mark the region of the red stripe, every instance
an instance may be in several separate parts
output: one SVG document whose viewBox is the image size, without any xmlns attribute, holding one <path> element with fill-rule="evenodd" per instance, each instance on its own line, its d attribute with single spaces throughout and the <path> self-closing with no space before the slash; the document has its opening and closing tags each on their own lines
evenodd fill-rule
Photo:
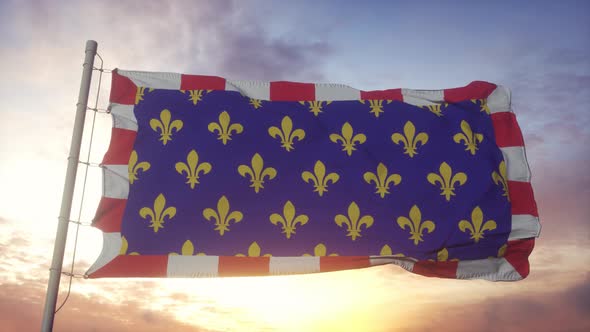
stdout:
<svg viewBox="0 0 590 332">
<path fill-rule="evenodd" d="M 315 84 L 307 83 L 302 83 L 282 81 L 275 82 L 270 82 L 270 101 L 311 101 L 315 100 Z"/>
<path fill-rule="evenodd" d="M 506 252 L 504 257 L 514 268 L 522 277 L 523 279 L 527 277 L 530 271 L 530 266 L 528 260 L 528 258 L 533 250 L 535 241 L 532 237 L 531 239 L 525 239 L 521 240 L 509 241 Z"/>
<path fill-rule="evenodd" d="M 532 186 L 530 182 L 508 181 L 508 188 L 510 201 L 512 207 L 511 211 L 512 215 L 527 214 L 539 217 L 536 203 L 534 197 Z"/>
<path fill-rule="evenodd" d="M 167 273 L 168 255 L 148 255 L 144 256 L 138 255 L 119 255 L 100 269 L 89 275 L 90 278 L 119 277 L 166 277 Z"/>
<path fill-rule="evenodd" d="M 110 97 L 110 102 L 118 103 L 120 104 L 131 105 L 135 104 L 135 98 L 137 90 L 137 86 L 133 82 L 132 80 L 125 76 L 119 75 L 116 69 L 112 71 L 112 79 Z"/>
<path fill-rule="evenodd" d="M 220 276 L 262 276 L 269 275 L 270 257 L 243 257 L 221 256 L 219 257 L 218 274 Z"/>
<path fill-rule="evenodd" d="M 96 212 L 92 225 L 106 233 L 116 232 L 120 232 L 123 215 L 127 201 L 126 199 L 119 199 L 104 197 L 102 197 Z"/>
<path fill-rule="evenodd" d="M 491 114 L 492 123 L 494 128 L 496 143 L 498 147 L 503 147 L 524 146 L 524 142 L 520 128 L 516 120 L 516 116 L 511 112 L 501 112 L 497 113 Z"/>
<path fill-rule="evenodd" d="M 225 90 L 226 83 L 226 79 L 216 76 L 193 75 L 189 75 L 181 74 L 181 85 L 180 90 Z"/>
<path fill-rule="evenodd" d="M 497 85 L 488 82 L 480 81 L 474 81 L 464 87 L 447 89 L 444 90 L 444 101 L 451 103 L 458 102 L 471 99 L 484 99 L 488 97 L 497 87 Z"/>
<path fill-rule="evenodd" d="M 327 256 L 325 257 L 320 257 L 320 272 L 326 272 L 353 269 L 363 268 L 371 266 L 369 256 Z"/>
<path fill-rule="evenodd" d="M 402 90 L 400 89 L 389 89 L 388 90 L 360 91 L 360 98 L 363 100 L 392 100 L 403 101 Z"/>
<path fill-rule="evenodd" d="M 452 278 L 457 279 L 457 272 L 458 262 L 456 261 L 439 262 L 429 261 L 419 261 L 414 264 L 412 272 L 428 277 Z"/>
<path fill-rule="evenodd" d="M 102 164 L 113 165 L 124 165 L 128 164 L 131 152 L 132 152 L 137 133 L 136 131 L 118 128 L 112 128 L 112 132 L 110 144 L 108 149 L 103 159 Z"/>
</svg>

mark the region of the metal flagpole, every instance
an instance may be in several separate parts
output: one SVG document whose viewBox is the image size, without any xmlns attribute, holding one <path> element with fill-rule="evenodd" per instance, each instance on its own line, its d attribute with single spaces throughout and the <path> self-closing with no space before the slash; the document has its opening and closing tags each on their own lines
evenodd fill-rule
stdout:
<svg viewBox="0 0 590 332">
<path fill-rule="evenodd" d="M 81 144 L 87 107 L 95 56 L 97 52 L 97 42 L 89 39 L 86 43 L 84 65 L 78 99 L 74 126 L 71 143 L 66 176 L 60 212 L 58 220 L 58 225 L 48 285 L 41 329 L 42 332 L 51 332 L 53 328 L 53 324 L 62 268 L 73 197 Z"/>
</svg>

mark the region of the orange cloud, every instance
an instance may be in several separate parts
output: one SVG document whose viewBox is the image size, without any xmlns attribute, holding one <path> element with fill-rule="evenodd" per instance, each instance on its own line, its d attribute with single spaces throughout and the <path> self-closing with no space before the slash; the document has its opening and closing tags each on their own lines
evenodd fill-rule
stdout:
<svg viewBox="0 0 590 332">
<path fill-rule="evenodd" d="M 64 308 L 56 315 L 54 329 L 61 332 L 90 331 L 128 331 L 132 330 L 146 332 L 166 331 L 193 332 L 205 332 L 209 330 L 192 326 L 176 321 L 169 314 L 142 309 L 139 303 L 131 301 L 119 304 L 106 303 L 98 299 L 77 294 L 72 294 Z M 1 320 L 0 331 L 12 332 L 17 331 L 35 331 L 40 329 L 44 299 L 44 289 L 28 285 L 8 284 L 1 284 L 0 289 L 0 322 Z"/>
<path fill-rule="evenodd" d="M 372 315 L 373 319 L 356 322 L 353 316 L 329 317 L 333 323 L 320 326 L 305 325 L 314 331 L 323 331 L 338 323 L 339 327 L 354 326 L 356 330 L 381 332 L 394 331 L 521 331 L 525 330 L 548 331 L 581 331 L 590 329 L 590 318 L 587 314 L 590 307 L 590 275 L 570 287 L 560 290 L 547 289 L 530 292 L 516 288 L 502 296 L 477 292 L 469 301 L 457 301 L 455 297 L 433 298 L 431 292 L 431 299 L 419 306 L 402 301 L 384 306 Z M 56 331 L 125 331 L 136 330 L 144 332 L 167 331 L 186 331 L 201 332 L 218 330 L 193 326 L 180 322 L 164 311 L 146 310 L 140 294 L 134 294 L 134 299 L 113 304 L 98 297 L 72 294 L 67 304 L 56 316 L 55 327 Z M 11 284 L 0 284 L 0 311 L 1 331 L 33 331 L 39 329 L 45 288 L 38 284 Z M 234 312 L 212 304 L 202 308 L 203 311 L 214 311 L 216 315 L 225 316 L 229 320 L 235 320 Z M 249 322 L 248 326 L 264 326 L 270 331 L 287 331 L 290 326 L 268 325 L 261 319 L 256 325 Z M 191 306 L 187 298 L 179 294 L 170 297 Z M 243 331 L 244 327 L 236 327 L 223 330 Z M 473 282 L 462 281 L 468 290 Z M 364 303 L 356 303 L 360 311 Z M 158 283 L 150 283 L 146 286 L 154 286 Z M 404 311 L 403 315 L 394 314 Z M 117 291 L 115 286 L 110 291 Z"/>
<path fill-rule="evenodd" d="M 453 303 L 453 299 L 448 299 L 445 304 L 423 308 L 422 312 L 415 314 L 415 325 L 408 328 L 407 331 L 451 331 L 455 332 L 468 331 L 516 331 L 586 331 L 590 330 L 590 286 L 590 276 L 582 282 L 562 291 L 553 291 L 548 286 L 546 291 L 528 294 L 522 292 L 498 298 L 488 298 L 485 294 L 481 294 L 481 300 L 459 305 Z"/>
</svg>

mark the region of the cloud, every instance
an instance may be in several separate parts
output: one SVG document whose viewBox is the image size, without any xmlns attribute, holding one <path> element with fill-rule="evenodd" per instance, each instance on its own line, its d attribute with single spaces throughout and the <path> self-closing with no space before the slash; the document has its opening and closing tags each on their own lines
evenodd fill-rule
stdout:
<svg viewBox="0 0 590 332">
<path fill-rule="evenodd" d="M 542 227 L 541 240 L 559 241 L 563 243 L 570 242 L 576 242 L 584 239 L 587 244 L 590 232 L 586 222 L 587 218 L 590 213 L 590 207 L 587 203 L 590 199 L 590 175 L 586 172 L 587 163 L 583 162 L 564 161 L 548 156 L 535 159 L 531 164 L 532 182 Z"/>
<path fill-rule="evenodd" d="M 56 4 L 42 2 L 34 6 L 25 3 L 17 7 L 11 19 L 19 28 L 11 33 L 17 37 L 34 36 L 24 48 L 8 49 L 4 54 L 12 60 L 18 53 L 27 62 L 35 66 L 38 73 L 34 79 L 47 83 L 58 74 L 54 71 L 66 64 L 81 63 L 83 41 L 87 38 L 95 38 L 99 43 L 99 51 L 107 61 L 107 66 L 141 70 L 165 70 L 224 76 L 235 79 L 271 80 L 305 78 L 309 80 L 317 78 L 322 60 L 330 54 L 331 46 L 326 42 L 306 42 L 272 35 L 251 5 L 233 1 L 204 2 L 200 1 L 182 1 L 171 3 L 153 3 L 142 1 L 133 1 L 122 3 L 118 1 L 80 2 Z M 74 13 L 97 13 L 82 17 Z M 64 14 L 69 17 L 69 21 L 63 21 Z M 14 77 L 23 77 L 22 73 Z"/>
<path fill-rule="evenodd" d="M 482 293 L 481 299 L 457 305 L 450 299 L 441 305 L 424 307 L 423 312 L 416 314 L 415 320 L 406 331 L 429 331 L 433 330 L 458 332 L 463 331 L 522 331 L 526 330 L 535 331 L 587 331 L 590 327 L 590 318 L 588 314 L 590 299 L 589 277 L 581 282 L 565 290 L 555 291 L 550 288 L 533 293 L 521 291 L 514 291 L 501 297 L 497 296 L 490 298 Z"/>
<path fill-rule="evenodd" d="M 135 330 L 144 332 L 169 331 L 205 332 L 209 330 L 181 323 L 177 321 L 167 313 L 160 311 L 155 311 L 143 309 L 143 305 L 136 302 L 127 302 L 120 305 L 102 302 L 82 295 L 72 294 L 65 307 L 56 315 L 54 328 L 59 331 L 93 331 L 97 332 L 108 331 L 124 331 Z M 0 291 L 3 295 L 0 299 L 0 320 L 2 324 L 0 331 L 31 331 L 38 330 L 41 326 L 43 299 L 43 293 L 41 289 L 28 287 L 27 285 L 1 284 Z"/>
<path fill-rule="evenodd" d="M 586 281 L 575 286 L 564 292 L 563 296 L 564 302 L 571 304 L 576 311 L 582 315 L 587 315 L 590 311 L 590 274 L 586 279 Z"/>
<path fill-rule="evenodd" d="M 316 81 L 325 79 L 318 70 L 318 66 L 327 55 L 331 53 L 330 45 L 325 42 L 299 43 L 279 39 L 277 40 L 262 38 L 263 34 L 242 35 L 226 31 L 228 41 L 226 49 L 227 53 L 219 65 L 232 76 L 243 79 L 266 80 L 298 80 Z"/>
<path fill-rule="evenodd" d="M 526 120 L 522 122 L 526 128 L 534 127 L 536 132 L 552 137 L 558 137 L 562 140 L 573 142 L 589 135 L 588 126 L 589 117 L 585 116 L 585 106 L 590 100 L 590 95 L 579 92 L 590 90 L 590 48 L 582 47 L 576 49 L 558 48 L 547 48 L 538 45 L 532 49 L 518 51 L 506 60 L 516 65 L 514 70 L 505 70 L 505 79 L 508 87 L 512 89 L 513 104 L 518 116 Z M 555 132 L 555 127 L 560 128 L 569 125 L 568 131 Z M 519 44 L 517 48 L 527 48 Z"/>
<path fill-rule="evenodd" d="M 581 142 L 590 141 L 590 119 L 587 115 L 586 105 L 590 104 L 590 94 L 582 92 L 590 90 L 590 48 L 584 42 L 571 47 L 555 44 L 540 43 L 533 34 L 520 36 L 507 39 L 508 44 L 498 47 L 504 54 L 495 53 L 493 50 L 481 55 L 488 67 L 498 67 L 497 81 L 512 90 L 512 104 L 522 129 L 530 157 L 545 156 L 559 160 L 562 164 L 572 161 L 589 160 L 590 148 Z"/>
</svg>

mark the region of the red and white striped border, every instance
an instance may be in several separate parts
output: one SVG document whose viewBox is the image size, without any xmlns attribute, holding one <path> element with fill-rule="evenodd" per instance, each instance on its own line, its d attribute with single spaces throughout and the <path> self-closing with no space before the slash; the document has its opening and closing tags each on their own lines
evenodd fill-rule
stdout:
<svg viewBox="0 0 590 332">
<path fill-rule="evenodd" d="M 534 238 L 539 235 L 540 227 L 522 135 L 511 107 L 511 97 L 508 89 L 487 82 L 475 81 L 464 87 L 440 90 L 393 89 L 374 91 L 363 91 L 339 84 L 319 84 L 288 82 L 231 81 L 220 77 L 169 73 L 114 70 L 110 97 L 113 126 L 110 146 L 102 162 L 104 179 L 103 194 L 92 225 L 103 231 L 103 249 L 97 260 L 86 273 L 90 278 L 109 277 L 201 277 L 292 274 L 322 272 L 359 268 L 387 264 L 396 264 L 409 271 L 426 276 L 464 279 L 517 280 L 525 278 L 529 272 L 528 258 L 534 246 Z M 388 256 L 280 257 L 179 256 L 155 255 L 140 256 L 119 255 L 122 244 L 120 229 L 129 189 L 127 165 L 137 133 L 137 123 L 133 111 L 138 87 L 181 90 L 216 90 L 237 91 L 248 97 L 262 100 L 279 101 L 347 100 L 370 99 L 395 100 L 418 106 L 447 102 L 451 103 L 474 99 L 487 99 L 495 132 L 496 142 L 503 154 L 507 169 L 508 186 L 512 207 L 512 228 L 504 257 L 478 260 L 437 262 L 429 261 L 417 261 L 409 258 Z"/>
</svg>

